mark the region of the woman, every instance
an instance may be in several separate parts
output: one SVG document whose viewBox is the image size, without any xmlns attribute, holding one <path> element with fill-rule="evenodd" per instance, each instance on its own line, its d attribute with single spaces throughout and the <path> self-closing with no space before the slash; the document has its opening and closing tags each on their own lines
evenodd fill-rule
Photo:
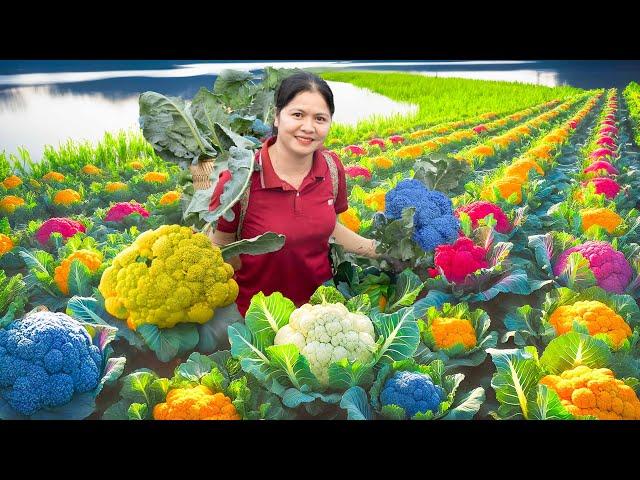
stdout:
<svg viewBox="0 0 640 480">
<path fill-rule="evenodd" d="M 237 303 L 240 313 L 244 316 L 253 295 L 261 291 L 266 295 L 278 291 L 299 306 L 307 302 L 318 286 L 333 277 L 328 255 L 330 236 L 348 252 L 372 258 L 378 257 L 375 252 L 376 242 L 358 235 L 337 222 L 337 215 L 348 209 L 344 167 L 335 153 L 324 150 L 323 143 L 329 131 L 334 111 L 333 95 L 327 83 L 317 76 L 306 72 L 300 72 L 283 79 L 275 95 L 275 114 L 273 134 L 256 154 L 256 162 L 261 163 L 261 170 L 252 174 L 249 199 L 239 238 L 251 238 L 270 231 L 286 235 L 284 247 L 276 252 L 255 256 L 243 255 L 231 262 L 236 272 L 235 278 L 240 288 Z M 215 245 L 222 246 L 236 241 L 240 210 L 240 201 L 232 207 L 235 215 L 234 221 L 230 222 L 221 217 L 218 221 L 216 231 L 209 235 Z M 210 211 L 219 206 L 224 184 L 232 177 L 226 170 L 221 175 L 212 196 Z"/>
</svg>

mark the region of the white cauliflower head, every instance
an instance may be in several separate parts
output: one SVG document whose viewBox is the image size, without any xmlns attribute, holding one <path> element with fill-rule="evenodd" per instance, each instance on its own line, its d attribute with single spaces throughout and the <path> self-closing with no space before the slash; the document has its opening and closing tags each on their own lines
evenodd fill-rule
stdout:
<svg viewBox="0 0 640 480">
<path fill-rule="evenodd" d="M 316 305 L 306 304 L 294 311 L 290 316 L 289 323 L 280 329 L 277 333 L 274 341 L 274 345 L 295 344 L 309 362 L 311 370 L 322 386 L 328 386 L 328 371 L 330 364 L 346 357 L 350 362 L 358 360 L 365 363 L 372 359 L 375 348 L 374 328 L 370 319 L 362 313 L 352 313 L 341 303 Z"/>
</svg>

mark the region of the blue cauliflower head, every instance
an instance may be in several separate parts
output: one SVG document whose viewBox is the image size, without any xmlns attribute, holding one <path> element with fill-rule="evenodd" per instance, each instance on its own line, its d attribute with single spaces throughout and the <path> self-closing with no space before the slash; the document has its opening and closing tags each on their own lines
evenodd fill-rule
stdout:
<svg viewBox="0 0 640 480">
<path fill-rule="evenodd" d="M 62 406 L 70 401 L 75 393 L 89 392 L 97 387 L 101 376 L 103 363 L 102 353 L 97 346 L 93 345 L 91 337 L 84 327 L 66 314 L 45 311 L 32 314 L 20 320 L 15 321 L 0 331 L 0 398 L 4 399 L 11 407 L 22 415 L 29 416 L 44 408 L 52 408 Z"/>
<path fill-rule="evenodd" d="M 435 415 L 443 399 L 447 396 L 441 386 L 435 385 L 429 375 L 417 372 L 403 371 L 396 371 L 385 383 L 380 395 L 380 399 L 382 406 L 389 405 L 396 405 L 404 409 L 408 418 L 412 417 L 418 413 L 425 413 L 430 410 Z"/>
<path fill-rule="evenodd" d="M 415 207 L 414 222 L 414 232 L 413 239 L 424 251 L 433 251 L 438 245 L 451 243 L 457 239 L 460 226 L 458 218 L 454 214 L 451 200 L 441 192 L 433 190 L 429 190 L 418 180 L 409 179 L 400 181 L 397 186 L 386 194 L 385 201 L 385 216 L 391 220 L 401 218 L 403 208 Z"/>
</svg>

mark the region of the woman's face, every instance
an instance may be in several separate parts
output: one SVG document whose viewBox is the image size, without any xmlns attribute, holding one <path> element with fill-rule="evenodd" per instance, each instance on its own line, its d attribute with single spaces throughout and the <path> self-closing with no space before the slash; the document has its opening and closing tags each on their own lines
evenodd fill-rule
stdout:
<svg viewBox="0 0 640 480">
<path fill-rule="evenodd" d="M 321 147 L 329 131 L 331 123 L 331 116 L 329 108 L 323 96 L 317 91 L 306 91 L 298 94 L 283 108 L 274 120 L 274 124 L 278 129 L 278 142 L 288 150 L 300 156 L 308 156 Z"/>
</svg>

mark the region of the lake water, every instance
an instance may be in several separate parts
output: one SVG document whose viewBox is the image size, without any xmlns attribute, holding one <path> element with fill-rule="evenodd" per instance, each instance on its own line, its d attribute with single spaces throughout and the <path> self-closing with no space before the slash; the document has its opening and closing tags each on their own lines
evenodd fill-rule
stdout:
<svg viewBox="0 0 640 480">
<path fill-rule="evenodd" d="M 634 61 L 412 61 L 375 62 L 371 61 L 336 62 L 270 61 L 252 62 L 174 61 L 168 60 L 138 61 L 19 61 L 0 61 L 0 150 L 14 155 L 19 147 L 27 148 L 35 161 L 41 157 L 45 144 L 56 146 L 68 139 L 97 141 L 105 132 L 138 127 L 138 97 L 141 92 L 150 90 L 173 96 L 192 97 L 202 85 L 211 88 L 217 75 L 225 68 L 245 70 L 259 74 L 265 65 L 284 68 L 319 68 L 417 72 L 425 75 L 523 82 L 548 86 L 570 85 L 582 88 L 623 87 L 632 80 L 640 81 L 640 62 Z M 353 124 L 372 115 L 410 114 L 416 110 L 416 105 L 400 104 L 378 94 L 343 83 L 330 82 L 338 108 L 334 120 L 338 123 Z"/>
</svg>

